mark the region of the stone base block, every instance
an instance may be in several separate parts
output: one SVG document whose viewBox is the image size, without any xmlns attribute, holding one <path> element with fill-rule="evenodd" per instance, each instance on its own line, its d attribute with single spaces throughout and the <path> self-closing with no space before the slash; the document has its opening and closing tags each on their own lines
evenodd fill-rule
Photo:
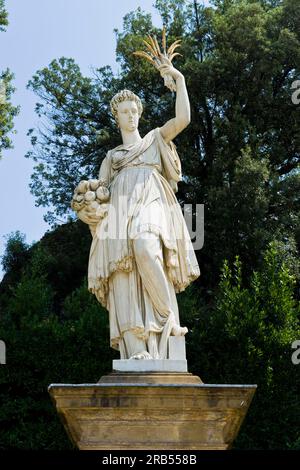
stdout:
<svg viewBox="0 0 300 470">
<path fill-rule="evenodd" d="M 168 359 L 177 360 L 186 360 L 186 354 L 185 337 L 183 336 L 170 336 L 168 340 Z"/>
<path fill-rule="evenodd" d="M 187 372 L 187 360 L 157 359 L 136 360 L 132 359 L 123 359 L 121 360 L 113 360 L 113 370 L 120 372 Z"/>
<path fill-rule="evenodd" d="M 213 385 L 203 384 L 200 378 L 188 373 L 164 373 L 160 372 L 142 373 L 115 373 L 101 378 L 97 384 L 53 384 L 49 386 L 49 392 L 69 436 L 79 449 L 90 450 L 173 450 L 229 449 L 237 435 L 256 389 L 256 385 Z"/>
</svg>

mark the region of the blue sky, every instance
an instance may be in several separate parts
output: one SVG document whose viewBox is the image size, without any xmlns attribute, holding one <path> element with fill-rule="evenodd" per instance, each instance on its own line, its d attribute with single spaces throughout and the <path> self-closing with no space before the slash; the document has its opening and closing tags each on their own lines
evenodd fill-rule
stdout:
<svg viewBox="0 0 300 470">
<path fill-rule="evenodd" d="M 39 120 L 33 111 L 37 98 L 32 92 L 26 89 L 27 82 L 37 70 L 49 64 L 51 60 L 62 56 L 74 58 L 84 74 L 91 75 L 91 67 L 110 65 L 117 71 L 115 59 L 115 41 L 114 28 L 121 29 L 124 15 L 140 6 L 144 10 L 152 13 L 154 24 L 161 27 L 161 19 L 152 6 L 153 0 L 113 0 L 109 2 L 104 0 L 6 0 L 6 6 L 9 16 L 9 25 L 6 32 L 0 33 L 0 71 L 9 67 L 15 74 L 14 84 L 17 89 L 13 97 L 13 103 L 21 106 L 21 112 L 15 120 L 15 127 L 17 134 L 13 135 L 14 149 L 3 152 L 3 157 L 0 163 L 0 182 L 2 194 L 2 215 L 0 225 L 0 255 L 2 255 L 5 247 L 5 235 L 17 230 L 26 234 L 26 242 L 38 241 L 49 227 L 42 219 L 46 209 L 35 207 L 35 201 L 29 190 L 29 184 L 34 162 L 23 157 L 30 148 L 30 142 L 26 134 L 29 128 L 37 126 Z M 0 266 L 0 279 L 3 274 Z"/>
</svg>

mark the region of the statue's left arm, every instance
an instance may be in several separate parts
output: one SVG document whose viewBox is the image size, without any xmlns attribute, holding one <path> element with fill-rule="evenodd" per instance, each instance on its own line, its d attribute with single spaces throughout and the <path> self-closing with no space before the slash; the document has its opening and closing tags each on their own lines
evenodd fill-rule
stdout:
<svg viewBox="0 0 300 470">
<path fill-rule="evenodd" d="M 181 132 L 187 127 L 190 122 L 190 106 L 189 99 L 184 77 L 182 73 L 175 68 L 169 60 L 168 62 L 160 66 L 159 70 L 162 76 L 167 74 L 172 76 L 176 83 L 176 94 L 175 117 L 166 122 L 160 129 L 160 132 L 165 141 L 168 143 L 172 140 Z"/>
</svg>

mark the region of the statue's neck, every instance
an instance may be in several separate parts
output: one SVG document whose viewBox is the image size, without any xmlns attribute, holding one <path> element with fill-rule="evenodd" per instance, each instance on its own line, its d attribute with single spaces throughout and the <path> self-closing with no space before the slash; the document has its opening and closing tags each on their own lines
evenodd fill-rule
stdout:
<svg viewBox="0 0 300 470">
<path fill-rule="evenodd" d="M 123 145 L 131 145 L 140 142 L 142 139 L 137 128 L 134 132 L 129 132 L 123 131 L 121 128 L 121 133 L 122 137 Z"/>
</svg>

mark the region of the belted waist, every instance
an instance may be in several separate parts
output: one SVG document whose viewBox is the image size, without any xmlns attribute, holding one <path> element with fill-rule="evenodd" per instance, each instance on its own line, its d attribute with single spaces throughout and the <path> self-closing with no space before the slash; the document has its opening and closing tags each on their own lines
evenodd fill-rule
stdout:
<svg viewBox="0 0 300 470">
<path fill-rule="evenodd" d="M 139 168 L 137 169 L 145 168 L 149 168 L 153 170 L 155 170 L 159 172 L 159 168 L 157 166 L 148 164 L 140 164 L 142 165 L 136 164 L 138 165 L 129 165 L 124 167 L 118 171 L 118 174 L 122 173 L 120 172 L 129 169 L 134 169 Z"/>
</svg>

